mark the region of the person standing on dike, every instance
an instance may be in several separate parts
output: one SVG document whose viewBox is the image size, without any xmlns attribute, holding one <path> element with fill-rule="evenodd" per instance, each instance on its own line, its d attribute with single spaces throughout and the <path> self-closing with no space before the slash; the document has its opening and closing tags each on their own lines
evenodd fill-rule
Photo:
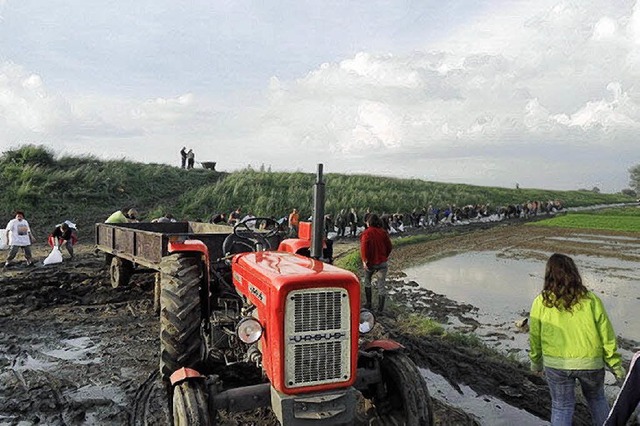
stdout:
<svg viewBox="0 0 640 426">
<path fill-rule="evenodd" d="M 186 147 L 184 147 L 180 150 L 181 160 L 181 168 L 184 169 L 186 168 L 187 156 L 187 154 Z"/>
</svg>

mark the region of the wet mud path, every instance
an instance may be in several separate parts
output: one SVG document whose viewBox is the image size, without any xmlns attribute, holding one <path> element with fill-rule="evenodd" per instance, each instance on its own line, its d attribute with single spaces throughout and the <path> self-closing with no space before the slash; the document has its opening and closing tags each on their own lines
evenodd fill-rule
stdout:
<svg viewBox="0 0 640 426">
<path fill-rule="evenodd" d="M 112 289 L 103 256 L 95 256 L 91 246 L 77 246 L 77 259 L 57 265 L 29 268 L 22 263 L 0 272 L 0 425 L 35 424 L 60 425 L 122 425 L 163 424 L 167 422 L 167 405 L 157 377 L 159 341 L 158 319 L 153 309 L 153 274 L 135 275 L 129 287 Z M 527 367 L 475 348 L 464 347 L 438 337 L 419 339 L 400 331 L 395 314 L 381 317 L 381 333 L 402 342 L 418 365 L 442 376 L 455 388 L 468 386 L 481 395 L 488 395 L 547 420 L 551 409 L 548 390 L 543 380 L 530 374 Z M 558 239 L 556 249 L 548 246 L 547 232 L 559 233 L 536 227 L 495 225 L 445 231 L 443 238 L 425 243 L 397 248 L 392 257 L 390 280 L 403 281 L 402 268 L 459 252 L 510 247 L 518 248 L 507 252 L 515 256 L 529 256 L 537 250 L 562 251 L 569 254 L 598 250 L 612 256 L 620 250 L 575 243 L 575 248 Z M 461 304 L 425 289 L 418 303 L 414 303 L 415 293 L 399 292 L 393 296 L 395 304 L 402 304 L 417 313 L 441 320 L 454 316 L 473 325 L 476 310 L 472 305 Z M 474 416 L 437 400 L 435 404 L 437 424 L 481 424 Z M 272 415 L 265 409 L 247 415 L 222 418 L 222 425 L 275 424 Z M 583 403 L 577 407 L 576 424 L 588 424 L 590 419 Z M 356 247 L 356 241 L 344 241 L 337 244 L 338 251 L 345 252 Z M 35 258 L 43 259 L 49 251 L 43 246 L 35 246 Z M 619 253 L 637 260 L 634 253 Z M 629 349 L 638 343 L 628 340 Z"/>
</svg>

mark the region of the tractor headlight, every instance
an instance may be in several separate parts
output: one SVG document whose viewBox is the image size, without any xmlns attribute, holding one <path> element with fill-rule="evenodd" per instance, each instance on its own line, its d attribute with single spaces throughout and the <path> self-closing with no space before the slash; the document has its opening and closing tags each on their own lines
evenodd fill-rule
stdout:
<svg viewBox="0 0 640 426">
<path fill-rule="evenodd" d="M 236 333 L 240 340 L 245 343 L 250 344 L 257 342 L 260 338 L 262 336 L 263 330 L 262 326 L 258 320 L 252 317 L 244 317 L 238 324 L 236 328 Z"/>
<path fill-rule="evenodd" d="M 359 322 L 359 329 L 360 333 L 365 334 L 371 331 L 375 324 L 375 318 L 372 312 L 366 309 L 361 309 L 360 313 Z"/>
</svg>

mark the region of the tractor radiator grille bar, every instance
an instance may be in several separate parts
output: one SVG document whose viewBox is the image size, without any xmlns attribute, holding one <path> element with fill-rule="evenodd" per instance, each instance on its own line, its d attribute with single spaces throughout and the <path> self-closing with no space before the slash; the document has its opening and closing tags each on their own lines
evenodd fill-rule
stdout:
<svg viewBox="0 0 640 426">
<path fill-rule="evenodd" d="M 351 377 L 350 365 L 351 349 L 349 296 L 346 290 L 333 288 L 322 288 L 292 291 L 288 296 L 285 311 L 285 385 L 290 388 L 347 381 Z"/>
<path fill-rule="evenodd" d="M 341 329 L 341 292 L 337 291 L 310 293 L 300 293 L 293 295 L 294 299 L 295 313 L 294 317 L 296 333 L 301 332 L 320 331 L 337 329 Z"/>
</svg>

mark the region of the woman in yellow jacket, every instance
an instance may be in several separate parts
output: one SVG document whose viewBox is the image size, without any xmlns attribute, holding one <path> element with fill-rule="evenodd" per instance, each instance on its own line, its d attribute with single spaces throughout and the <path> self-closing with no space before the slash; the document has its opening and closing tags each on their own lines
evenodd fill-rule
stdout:
<svg viewBox="0 0 640 426">
<path fill-rule="evenodd" d="M 594 425 L 602 425 L 607 418 L 609 407 L 604 392 L 604 369 L 605 365 L 611 369 L 617 378 L 624 378 L 625 372 L 621 364 L 621 356 L 617 351 L 616 336 L 601 300 L 584 286 L 576 265 L 570 257 L 560 254 L 554 254 L 547 260 L 543 289 L 533 302 L 530 314 L 530 351 L 531 369 L 535 372 L 545 372 L 552 399 L 551 425 L 571 425 L 575 404 L 575 380 L 579 382 L 584 396 L 588 403 Z"/>
</svg>

